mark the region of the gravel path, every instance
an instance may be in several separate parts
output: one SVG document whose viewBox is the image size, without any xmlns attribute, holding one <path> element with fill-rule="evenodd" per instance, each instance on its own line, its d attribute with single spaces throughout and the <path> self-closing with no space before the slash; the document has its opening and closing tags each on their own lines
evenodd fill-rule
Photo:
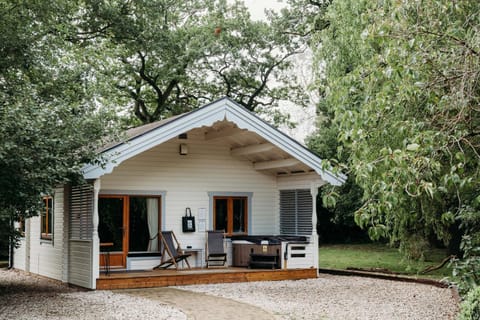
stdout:
<svg viewBox="0 0 480 320">
<path fill-rule="evenodd" d="M 111 319 L 140 319 L 145 320 L 156 319 L 211 319 L 196 313 L 193 306 L 189 308 L 188 299 L 194 297 L 197 305 L 216 314 L 220 320 L 222 314 L 231 314 L 233 310 L 238 310 L 234 313 L 241 317 L 242 311 L 255 310 L 255 306 L 263 309 L 265 318 L 272 317 L 276 319 L 416 319 L 454 319 L 459 310 L 451 289 L 443 289 L 426 285 L 367 278 L 323 275 L 316 279 L 292 281 L 260 282 L 190 286 L 162 289 L 157 288 L 137 290 L 140 294 L 132 295 L 132 290 L 101 291 L 88 291 L 70 288 L 58 282 L 20 272 L 0 269 L 0 319 L 32 319 L 47 320 L 80 319 L 92 320 Z M 186 300 L 185 304 L 177 302 Z"/>
<path fill-rule="evenodd" d="M 126 290 L 122 290 L 122 293 L 127 293 L 135 296 L 139 296 L 150 299 L 154 301 L 162 301 L 178 308 L 187 315 L 188 319 L 229 320 L 276 320 L 277 318 L 271 313 L 260 307 L 226 298 L 185 290 L 169 287 L 165 288 L 134 289 Z"/>
<path fill-rule="evenodd" d="M 451 289 L 444 289 L 428 285 L 350 276 L 338 276 L 322 274 L 319 278 L 306 280 L 225 284 L 187 286 L 179 288 L 233 299 L 261 307 L 277 315 L 282 319 L 387 319 L 392 320 L 417 319 L 426 320 L 455 319 L 458 312 L 458 305 Z"/>
<path fill-rule="evenodd" d="M 59 282 L 42 277 L 27 274 L 19 271 L 0 269 L 0 319 L 7 320 L 64 320 L 71 319 L 94 320 L 140 319 L 145 320 L 176 319 L 182 320 L 187 318 L 185 314 L 175 308 L 158 302 L 154 303 L 147 299 L 106 291 L 89 291 L 71 288 Z"/>
</svg>

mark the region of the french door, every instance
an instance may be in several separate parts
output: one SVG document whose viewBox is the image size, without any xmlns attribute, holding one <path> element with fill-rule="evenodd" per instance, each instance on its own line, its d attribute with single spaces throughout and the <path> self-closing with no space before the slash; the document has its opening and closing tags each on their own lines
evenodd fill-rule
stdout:
<svg viewBox="0 0 480 320">
<path fill-rule="evenodd" d="M 127 211 L 129 198 L 126 196 L 101 196 L 98 203 L 99 221 L 98 231 L 100 240 L 100 266 L 106 266 L 114 268 L 126 268 L 126 256 L 128 253 L 128 209 Z"/>
<path fill-rule="evenodd" d="M 159 251 L 158 240 L 159 242 L 160 218 L 160 197 L 124 195 L 101 195 L 98 202 L 99 222 L 98 230 L 100 241 L 100 266 L 112 268 L 125 268 L 127 253 L 150 253 Z"/>
</svg>

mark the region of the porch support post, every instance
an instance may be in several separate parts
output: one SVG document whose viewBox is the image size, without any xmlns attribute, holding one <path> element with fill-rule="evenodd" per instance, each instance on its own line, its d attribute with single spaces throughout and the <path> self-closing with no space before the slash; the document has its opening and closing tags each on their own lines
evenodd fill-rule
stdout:
<svg viewBox="0 0 480 320">
<path fill-rule="evenodd" d="M 313 256 L 314 262 L 313 266 L 317 269 L 317 273 L 318 275 L 319 260 L 318 251 L 318 245 L 317 222 L 317 211 L 316 207 L 317 207 L 316 201 L 320 184 L 313 182 L 311 184 L 312 206 L 312 232 L 311 236 L 313 248 Z"/>
<path fill-rule="evenodd" d="M 98 201 L 100 188 L 101 182 L 100 184 L 100 179 L 96 179 L 93 184 L 94 189 L 93 204 L 93 210 L 92 225 L 93 229 L 92 236 L 92 279 L 91 288 L 96 290 L 96 280 L 100 275 L 99 257 L 100 251 L 100 242 L 98 232 L 99 219 L 98 206 Z"/>
</svg>

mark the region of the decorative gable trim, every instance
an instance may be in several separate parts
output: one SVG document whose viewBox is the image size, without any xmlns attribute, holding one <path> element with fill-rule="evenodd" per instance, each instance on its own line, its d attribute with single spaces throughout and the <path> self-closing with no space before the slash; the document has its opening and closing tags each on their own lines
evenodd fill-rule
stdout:
<svg viewBox="0 0 480 320">
<path fill-rule="evenodd" d="M 225 120 L 235 123 L 239 128 L 254 132 L 263 138 L 312 168 L 326 181 L 334 185 L 341 185 L 347 178 L 343 175 L 336 175 L 329 171 L 322 169 L 322 159 L 300 144 L 267 123 L 249 111 L 228 98 L 223 98 L 191 112 L 187 113 L 150 130 L 102 152 L 102 156 L 106 161 L 105 165 L 89 164 L 83 168 L 84 179 L 95 179 L 112 172 L 120 163 L 192 129 L 204 126 L 212 126 L 215 122 Z"/>
</svg>

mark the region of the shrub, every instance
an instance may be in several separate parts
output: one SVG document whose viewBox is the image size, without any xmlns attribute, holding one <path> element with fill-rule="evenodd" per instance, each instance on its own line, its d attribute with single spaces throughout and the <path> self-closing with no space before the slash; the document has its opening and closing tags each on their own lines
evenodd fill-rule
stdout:
<svg viewBox="0 0 480 320">
<path fill-rule="evenodd" d="M 464 300 L 461 304 L 461 309 L 459 317 L 459 320 L 480 320 L 480 286 L 478 286 L 473 289 L 469 291 Z"/>
<path fill-rule="evenodd" d="M 472 238 L 469 236 L 464 236 L 462 241 L 461 248 L 464 254 L 462 259 L 453 259 L 453 276 L 457 278 L 457 285 L 461 294 L 464 295 L 468 292 L 477 287 L 480 286 L 480 246 L 472 241 Z"/>
</svg>

